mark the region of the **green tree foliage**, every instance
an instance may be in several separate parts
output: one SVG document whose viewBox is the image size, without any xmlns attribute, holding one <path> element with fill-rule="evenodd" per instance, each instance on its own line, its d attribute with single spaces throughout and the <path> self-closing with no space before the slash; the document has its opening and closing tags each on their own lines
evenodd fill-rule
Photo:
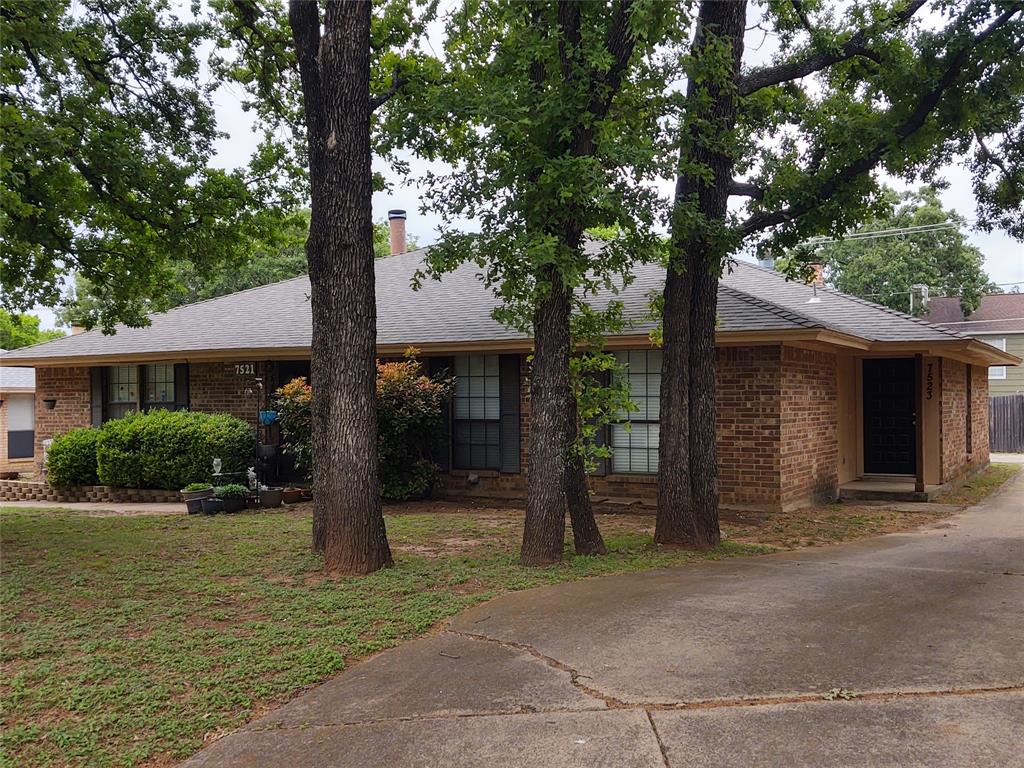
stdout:
<svg viewBox="0 0 1024 768">
<path fill-rule="evenodd" d="M 40 329 L 40 318 L 30 314 L 13 314 L 0 307 L 0 349 L 11 350 L 63 337 L 65 333 L 59 329 L 45 330 Z"/>
<path fill-rule="evenodd" d="M 220 266 L 204 275 L 189 261 L 175 262 L 170 266 L 173 276 L 163 295 L 140 298 L 141 314 L 156 312 L 308 274 L 305 245 L 309 224 L 309 211 L 302 211 L 281 220 L 279 228 L 267 233 L 266 241 L 253 244 L 253 249 L 241 263 Z M 57 314 L 63 324 L 93 328 L 99 321 L 104 301 L 98 290 L 80 274 L 76 274 L 73 288 L 68 291 Z M 374 223 L 374 251 L 377 259 L 390 255 L 388 223 Z M 415 248 L 416 238 L 409 238 L 410 247 Z"/>
<path fill-rule="evenodd" d="M 168 0 L 40 0 L 6 3 L 0 18 L 0 83 L 3 95 L 0 116 L 3 142 L 0 214 L 4 253 L 0 268 L 3 306 L 19 312 L 39 303 L 56 307 L 64 279 L 76 272 L 95 286 L 102 301 L 94 310 L 98 322 L 109 330 L 117 320 L 144 325 L 143 299 L 162 296 L 174 279 L 173 265 L 185 260 L 204 274 L 219 264 L 238 261 L 247 251 L 248 241 L 275 218 L 272 176 L 224 171 L 210 166 L 218 133 L 211 102 L 213 87 L 201 73 L 198 53 L 213 31 L 203 19 L 181 19 Z"/>
<path fill-rule="evenodd" d="M 687 93 L 679 111 L 680 156 L 672 229 L 672 254 L 663 307 L 664 349 L 659 511 L 669 517 L 684 509 L 688 527 L 701 545 L 718 542 L 714 407 L 714 318 L 718 278 L 739 247 L 756 245 L 779 256 L 811 236 L 849 232 L 881 212 L 884 196 L 877 170 L 905 180 L 932 179 L 945 166 L 965 156 L 973 174 L 979 227 L 1002 227 L 1015 236 L 1024 237 L 1024 56 L 1024 3 L 1018 1 L 934 3 L 918 0 L 841 4 L 801 0 L 768 0 L 749 7 L 744 0 L 726 3 L 701 0 L 690 54 L 686 57 Z M 751 67 L 744 37 L 760 30 L 778 46 L 771 62 Z M 797 259 L 791 266 L 795 274 L 803 270 Z"/>
<path fill-rule="evenodd" d="M 396 134 L 426 157 L 447 161 L 454 170 L 428 176 L 427 203 L 445 217 L 441 241 L 427 254 L 435 277 L 468 260 L 477 263 L 502 303 L 495 318 L 533 333 L 535 344 L 531 381 L 531 462 L 522 561 L 536 565 L 561 559 L 566 498 L 575 529 L 582 522 L 596 532 L 580 463 L 572 458 L 579 427 L 569 370 L 571 309 L 597 288 L 628 282 L 633 258 L 656 258 L 660 243 L 654 231 L 660 209 L 651 181 L 671 171 L 664 148 L 665 84 L 673 78 L 678 62 L 662 50 L 686 24 L 672 4 L 654 2 L 522 3 L 505 0 L 476 0 L 464 3 L 448 18 L 444 73 L 434 86 L 413 93 L 414 120 L 398 119 Z M 458 233 L 451 226 L 460 217 L 476 218 L 481 228 L 475 234 Z M 601 249 L 590 248 L 583 236 L 591 228 L 611 237 Z"/>
<path fill-rule="evenodd" d="M 377 395 L 379 481 L 382 498 L 391 501 L 403 501 L 429 495 L 437 485 L 439 469 L 431 457 L 441 432 L 444 402 L 451 396 L 452 380 L 429 377 L 423 374 L 420 363 L 412 359 L 400 362 L 377 363 L 376 391 Z M 274 401 L 278 411 L 286 452 L 295 459 L 296 468 L 311 477 L 315 468 L 312 453 L 311 389 L 305 378 L 296 378 L 276 391 Z"/>
<path fill-rule="evenodd" d="M 932 296 L 958 296 L 965 315 L 977 308 L 983 295 L 990 289 L 990 282 L 983 268 L 983 255 L 978 249 L 968 244 L 963 230 L 964 220 L 954 212 L 943 209 L 934 188 L 926 187 L 916 193 L 886 193 L 885 198 L 888 209 L 886 215 L 871 219 L 855 232 L 859 234 L 891 229 L 953 223 L 958 227 L 876 238 L 843 240 L 817 247 L 814 257 L 825 266 L 826 281 L 841 291 L 864 297 L 903 312 L 909 312 L 911 285 L 920 284 L 928 286 Z M 912 309 L 919 316 L 927 310 L 919 300 Z"/>
</svg>

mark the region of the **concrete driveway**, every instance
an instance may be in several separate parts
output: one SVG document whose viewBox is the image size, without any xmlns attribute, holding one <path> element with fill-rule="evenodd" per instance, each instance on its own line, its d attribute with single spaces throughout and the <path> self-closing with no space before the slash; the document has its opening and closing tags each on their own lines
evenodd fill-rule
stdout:
<svg viewBox="0 0 1024 768">
<path fill-rule="evenodd" d="M 201 752 L 187 766 L 360 766 L 678 767 L 683 766 L 1024 766 L 1024 471 L 989 500 L 948 521 L 919 532 L 886 536 L 848 545 L 590 580 L 509 595 L 461 614 L 443 631 L 378 655 Z"/>
</svg>

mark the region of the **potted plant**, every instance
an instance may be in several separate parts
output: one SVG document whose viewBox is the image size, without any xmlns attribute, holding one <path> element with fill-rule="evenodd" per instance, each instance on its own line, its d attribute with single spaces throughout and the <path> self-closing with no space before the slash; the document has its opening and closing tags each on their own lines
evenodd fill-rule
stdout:
<svg viewBox="0 0 1024 768">
<path fill-rule="evenodd" d="M 303 492 L 301 488 L 295 488 L 293 487 L 284 489 L 283 494 L 283 499 L 284 503 L 289 504 L 297 503 L 303 500 Z"/>
<path fill-rule="evenodd" d="M 214 490 L 211 484 L 203 482 L 191 483 L 181 490 L 182 497 L 186 504 L 188 514 L 197 514 L 202 511 L 202 500 L 206 498 L 211 498 L 214 494 Z"/>
<path fill-rule="evenodd" d="M 281 506 L 282 502 L 283 492 L 283 488 L 265 488 L 260 490 L 260 506 L 263 508 L 275 508 Z"/>
<path fill-rule="evenodd" d="M 224 503 L 221 499 L 214 497 L 203 498 L 201 502 L 203 514 L 212 515 L 224 511 Z"/>
<path fill-rule="evenodd" d="M 237 512 L 244 508 L 249 492 L 245 486 L 240 484 L 228 484 L 215 489 L 216 498 L 223 502 L 223 511 L 227 513 Z"/>
</svg>

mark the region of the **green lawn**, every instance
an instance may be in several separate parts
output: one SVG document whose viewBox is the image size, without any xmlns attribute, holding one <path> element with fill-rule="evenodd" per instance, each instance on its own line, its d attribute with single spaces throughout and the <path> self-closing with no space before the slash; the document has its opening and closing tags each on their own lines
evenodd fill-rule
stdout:
<svg viewBox="0 0 1024 768">
<path fill-rule="evenodd" d="M 709 552 L 651 550 L 652 517 L 623 514 L 598 518 L 611 552 L 607 557 L 569 557 L 562 566 L 524 570 L 516 562 L 522 527 L 522 511 L 498 508 L 470 508 L 454 503 L 420 503 L 391 508 L 386 519 L 397 566 L 364 578 L 324 579 L 318 558 L 308 552 L 310 521 L 308 506 L 272 513 L 206 517 L 93 517 L 52 510 L 0 510 L 2 637 L 0 661 L 0 766 L 167 766 L 195 752 L 208 740 L 231 730 L 363 657 L 423 632 L 466 607 L 504 592 L 597 575 L 844 541 L 934 522 L 949 510 L 906 514 L 883 507 L 836 504 L 774 516 L 760 522 L 724 524 L 725 544 Z M 974 502 L 997 488 L 1020 467 L 995 465 L 948 501 Z"/>
<path fill-rule="evenodd" d="M 720 558 L 765 550 L 757 545 L 729 543 L 710 553 L 649 551 L 649 536 L 627 530 L 607 536 L 613 554 L 604 558 L 571 557 L 563 566 L 540 570 L 518 567 L 515 552 L 518 523 L 512 515 L 495 519 L 470 513 L 393 515 L 388 518 L 389 535 L 396 550 L 396 567 L 368 577 L 325 581 L 318 571 L 320 562 L 308 552 L 309 514 L 289 513 L 201 517 L 90 517 L 50 511 L 6 510 L 2 513 L 3 559 L 2 595 L 3 615 L 2 682 L 3 766 L 168 764 L 197 751 L 206 739 L 234 728 L 305 687 L 324 680 L 356 659 L 421 633 L 465 607 L 503 592 L 593 575 L 677 564 L 697 558 Z"/>
</svg>

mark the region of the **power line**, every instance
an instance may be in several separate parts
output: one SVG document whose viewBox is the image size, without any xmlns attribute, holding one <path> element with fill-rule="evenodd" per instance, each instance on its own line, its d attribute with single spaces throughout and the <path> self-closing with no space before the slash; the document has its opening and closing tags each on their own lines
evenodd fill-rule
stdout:
<svg viewBox="0 0 1024 768">
<path fill-rule="evenodd" d="M 808 245 L 819 245 L 851 241 L 904 236 L 910 234 L 922 234 L 950 229 L 958 229 L 963 222 L 957 221 L 949 221 L 930 224 L 905 227 L 900 227 L 864 232 L 855 232 L 840 238 L 812 237 L 804 242 Z"/>
</svg>

